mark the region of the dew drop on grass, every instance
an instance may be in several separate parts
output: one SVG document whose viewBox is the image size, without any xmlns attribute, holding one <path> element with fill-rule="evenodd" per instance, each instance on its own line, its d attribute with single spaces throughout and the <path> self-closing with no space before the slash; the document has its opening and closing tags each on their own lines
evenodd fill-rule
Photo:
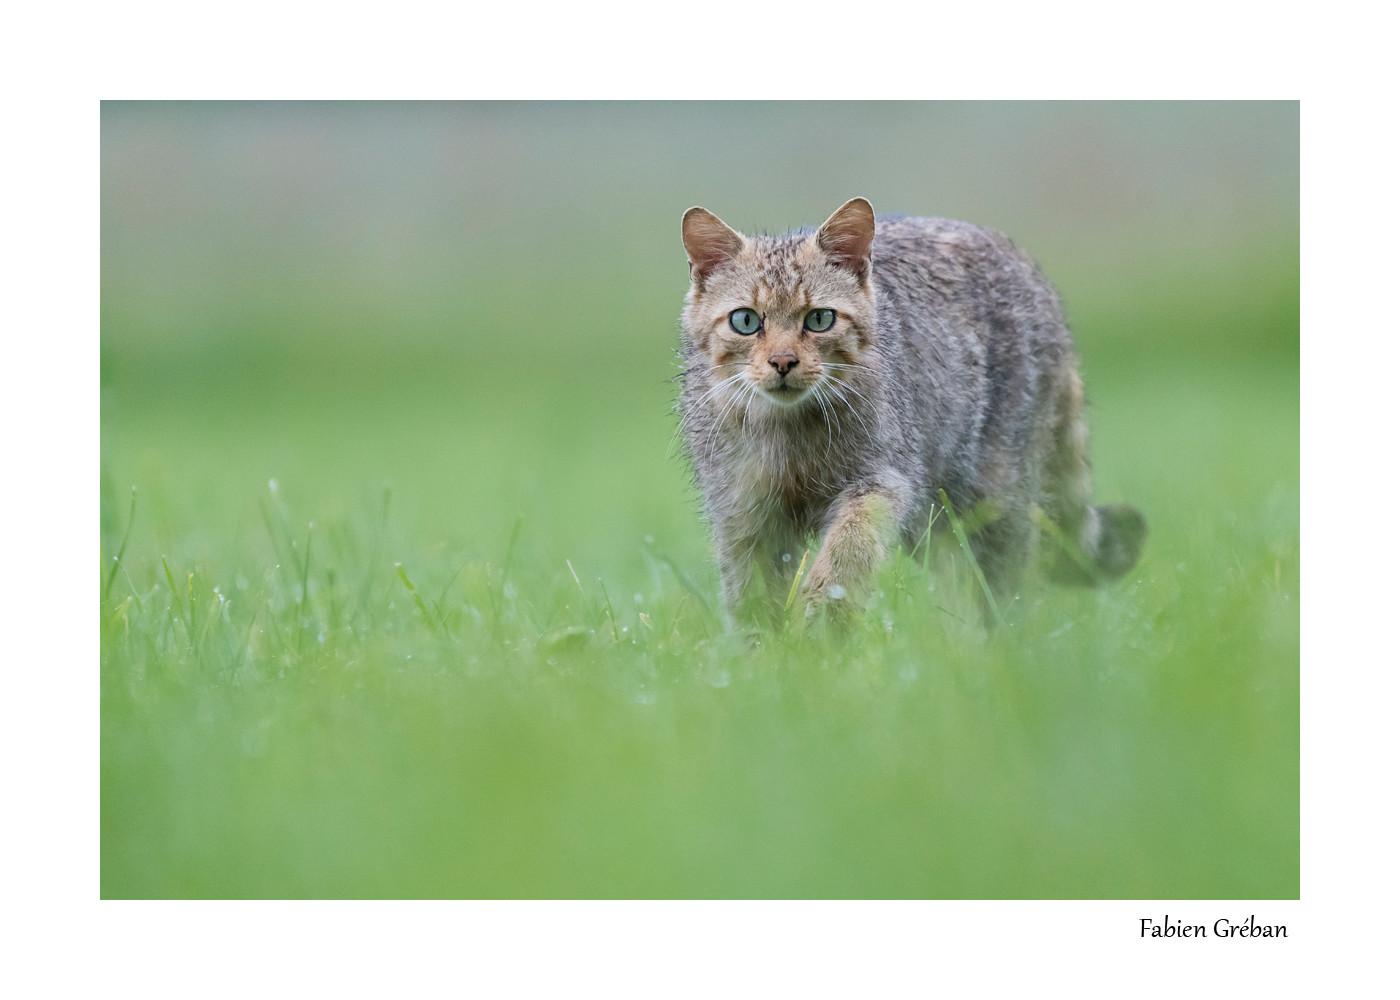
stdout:
<svg viewBox="0 0 1400 1000">
<path fill-rule="evenodd" d="M 845 588 L 839 584 L 834 584 L 827 588 L 826 594 L 832 601 L 839 601 L 845 599 L 847 592 Z"/>
</svg>

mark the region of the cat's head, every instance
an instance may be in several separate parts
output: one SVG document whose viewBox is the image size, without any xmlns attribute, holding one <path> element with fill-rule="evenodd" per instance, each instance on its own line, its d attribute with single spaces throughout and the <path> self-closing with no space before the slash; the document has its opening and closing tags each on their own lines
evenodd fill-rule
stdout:
<svg viewBox="0 0 1400 1000">
<path fill-rule="evenodd" d="M 875 308 L 871 271 L 871 250 L 875 232 L 874 210 L 865 198 L 854 198 L 840 207 L 815 233 L 774 237 L 741 235 L 705 208 L 693 207 L 682 216 L 682 236 L 690 264 L 691 285 L 682 318 L 684 331 L 708 363 L 716 399 L 743 393 L 747 402 L 763 400 L 773 412 L 804 404 L 819 396 L 824 379 L 840 380 L 840 373 L 865 364 L 864 354 L 874 338 Z"/>
</svg>

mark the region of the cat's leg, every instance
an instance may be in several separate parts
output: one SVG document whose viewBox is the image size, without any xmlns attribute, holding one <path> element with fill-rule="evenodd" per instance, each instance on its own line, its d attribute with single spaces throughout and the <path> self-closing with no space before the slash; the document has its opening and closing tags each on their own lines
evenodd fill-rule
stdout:
<svg viewBox="0 0 1400 1000">
<path fill-rule="evenodd" d="M 782 606 L 796 568 L 791 553 L 800 549 L 795 528 L 784 518 L 766 507 L 752 507 L 734 511 L 715 520 L 713 534 L 722 587 L 722 599 L 727 625 L 771 624 Z M 782 562 L 782 553 L 788 553 L 787 563 Z"/>
<path fill-rule="evenodd" d="M 742 625 L 774 626 L 780 624 L 800 561 L 802 549 L 799 539 L 790 536 L 784 525 L 773 525 L 768 528 L 773 534 L 772 538 L 766 535 L 756 542 L 752 549 L 741 549 L 723 564 L 728 570 L 721 573 L 725 587 L 725 602 L 729 626 Z"/>
<path fill-rule="evenodd" d="M 1123 575 L 1137 562 L 1146 534 L 1146 521 L 1131 505 L 1093 505 L 1088 428 L 1083 416 L 1083 392 L 1081 380 L 1076 370 L 1070 369 L 1063 376 L 1056 397 L 1056 420 L 1054 438 L 1046 471 L 1046 513 L 1053 527 L 1052 535 L 1042 547 L 1047 557 L 1047 574 L 1059 583 L 1090 585 Z"/>
<path fill-rule="evenodd" d="M 716 527 L 714 544 L 721 581 L 721 598 L 726 625 L 732 628 L 741 623 L 748 617 L 756 598 L 753 587 L 758 570 L 757 557 L 759 546 L 757 537 L 736 524 Z"/>
<path fill-rule="evenodd" d="M 913 499 L 913 491 L 905 479 L 897 473 L 890 472 L 872 479 L 855 484 L 842 491 L 831 505 L 820 547 L 802 584 L 807 613 L 812 616 L 825 608 L 840 615 L 852 609 L 865 597 L 872 575 L 899 539 L 900 531 Z"/>
<path fill-rule="evenodd" d="M 990 601 L 986 592 L 979 592 L 984 621 L 989 627 L 1004 622 L 1009 605 L 1015 598 L 1031 555 L 1034 537 L 1033 524 L 1028 503 L 1018 501 L 1001 505 L 995 517 L 972 533 L 969 538 L 970 548 L 990 592 Z"/>
</svg>

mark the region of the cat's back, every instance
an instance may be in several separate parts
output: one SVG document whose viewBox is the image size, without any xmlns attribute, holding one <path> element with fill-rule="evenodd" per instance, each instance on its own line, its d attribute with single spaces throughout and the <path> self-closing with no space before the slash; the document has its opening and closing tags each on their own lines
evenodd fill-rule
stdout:
<svg viewBox="0 0 1400 1000">
<path fill-rule="evenodd" d="M 945 218 L 898 215 L 878 217 L 873 257 L 875 278 L 879 287 L 911 294 L 933 291 L 949 295 L 986 293 L 1000 284 L 1002 291 L 1049 291 L 1049 285 L 1030 258 L 1001 232 L 967 222 Z"/>
<path fill-rule="evenodd" d="M 1069 342 L 1058 295 L 1032 259 L 1002 233 L 972 223 L 936 217 L 880 216 L 877 221 L 873 253 L 873 272 L 883 327 L 896 336 L 920 333 L 938 340 L 960 328 L 995 353 L 1064 348 Z"/>
<path fill-rule="evenodd" d="M 878 217 L 872 258 L 880 334 L 877 349 L 887 361 L 895 421 L 904 453 L 923 453 L 929 469 L 956 486 L 977 483 L 988 468 L 1014 464 L 1020 445 L 1030 434 L 1057 372 L 1074 353 L 1057 295 L 1031 259 L 1002 234 L 970 223 L 940 218 Z"/>
</svg>

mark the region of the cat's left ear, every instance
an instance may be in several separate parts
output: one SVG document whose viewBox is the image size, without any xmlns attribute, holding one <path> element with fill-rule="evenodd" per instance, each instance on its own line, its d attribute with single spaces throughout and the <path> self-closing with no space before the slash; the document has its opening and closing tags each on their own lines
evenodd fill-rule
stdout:
<svg viewBox="0 0 1400 1000">
<path fill-rule="evenodd" d="M 821 226 L 816 237 L 817 244 L 832 263 L 851 272 L 864 281 L 870 276 L 871 250 L 875 234 L 875 216 L 870 202 L 862 196 L 848 201 L 835 211 Z"/>
</svg>

